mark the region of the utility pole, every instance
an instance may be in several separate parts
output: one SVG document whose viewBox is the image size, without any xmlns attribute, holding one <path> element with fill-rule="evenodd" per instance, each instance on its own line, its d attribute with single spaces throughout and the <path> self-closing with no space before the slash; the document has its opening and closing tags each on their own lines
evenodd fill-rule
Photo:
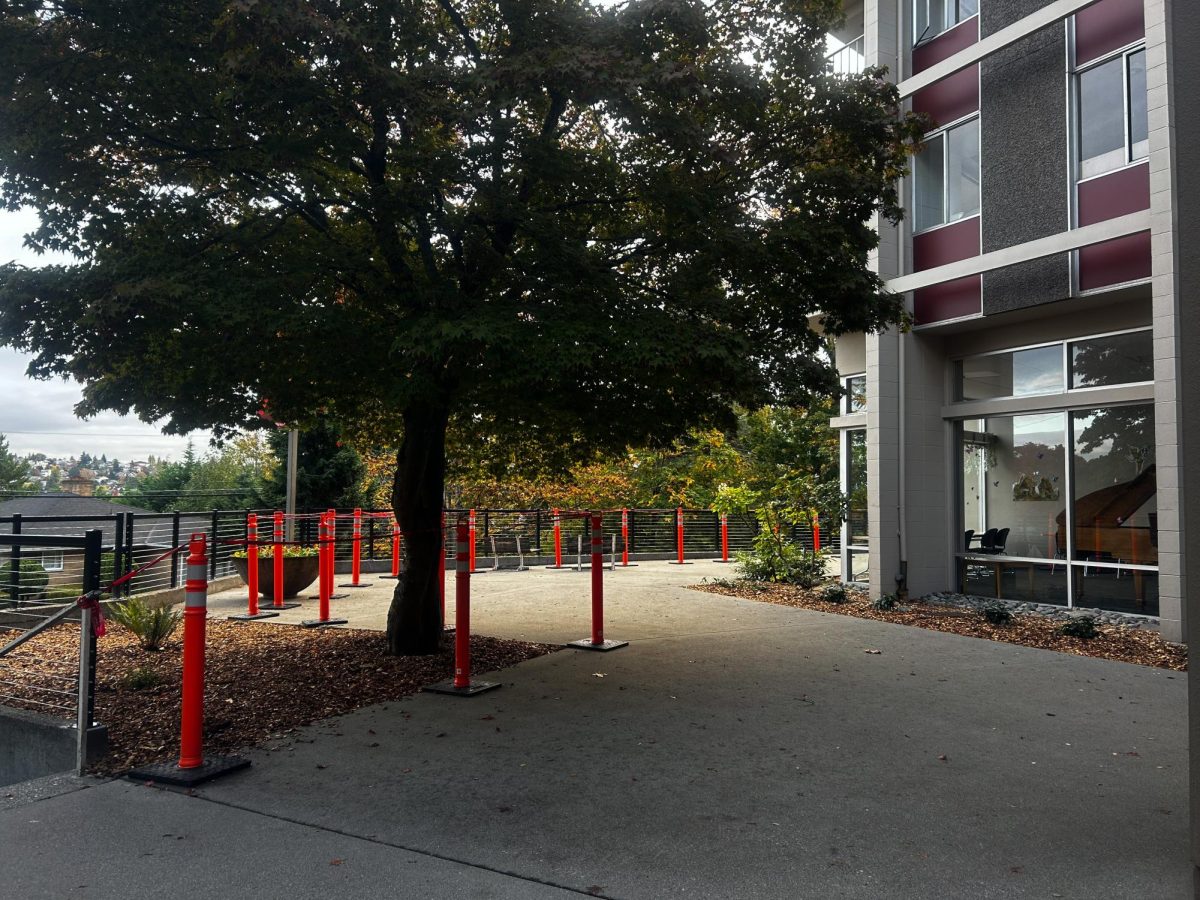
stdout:
<svg viewBox="0 0 1200 900">
<path fill-rule="evenodd" d="M 291 541 L 295 540 L 296 489 L 297 485 L 298 451 L 299 430 L 291 429 L 288 434 L 287 457 L 286 490 L 285 511 L 287 515 L 286 522 L 286 540 Z"/>
</svg>

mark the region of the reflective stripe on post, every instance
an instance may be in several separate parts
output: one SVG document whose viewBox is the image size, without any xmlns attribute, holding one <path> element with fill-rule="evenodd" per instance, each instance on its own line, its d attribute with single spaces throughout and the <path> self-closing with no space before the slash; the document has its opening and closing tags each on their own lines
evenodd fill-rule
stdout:
<svg viewBox="0 0 1200 900">
<path fill-rule="evenodd" d="M 273 603 L 276 608 L 282 608 L 284 604 L 284 570 L 283 553 L 284 517 L 282 512 L 276 511 L 274 515 L 273 575 Z"/>
<path fill-rule="evenodd" d="M 454 688 L 461 689 L 470 687 L 470 549 L 468 545 L 471 537 L 471 529 L 469 525 L 460 521 L 456 529 L 456 587 L 455 608 L 456 616 L 455 629 L 455 673 L 453 682 Z"/>
<path fill-rule="evenodd" d="M 259 613 L 258 545 L 257 547 L 258 533 L 257 514 L 248 514 L 247 523 L 247 581 L 249 598 L 248 603 L 248 614 L 256 617 Z"/>
<path fill-rule="evenodd" d="M 181 749 L 178 767 L 182 769 L 198 768 L 203 765 L 203 750 L 202 745 L 205 668 L 206 609 L 207 605 L 207 551 L 206 536 L 202 533 L 191 536 L 186 570 L 183 651 L 181 732 Z"/>
<path fill-rule="evenodd" d="M 598 645 L 604 643 L 603 628 L 603 556 L 602 533 L 602 516 L 594 513 L 591 517 L 591 577 L 592 599 L 592 643 Z"/>
</svg>

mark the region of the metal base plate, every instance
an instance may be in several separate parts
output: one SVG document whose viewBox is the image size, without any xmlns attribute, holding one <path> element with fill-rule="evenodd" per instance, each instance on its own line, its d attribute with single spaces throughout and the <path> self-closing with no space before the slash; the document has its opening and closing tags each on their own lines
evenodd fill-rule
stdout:
<svg viewBox="0 0 1200 900">
<path fill-rule="evenodd" d="M 606 640 L 600 644 L 595 644 L 589 639 L 585 639 L 568 643 L 564 646 L 570 648 L 588 650 L 598 652 L 606 652 L 628 646 L 629 641 L 620 641 Z"/>
<path fill-rule="evenodd" d="M 348 620 L 340 618 L 331 618 L 323 620 L 319 619 L 309 620 L 305 620 L 300 623 L 302 627 L 311 628 L 323 627 L 337 625 L 348 624 Z"/>
<path fill-rule="evenodd" d="M 457 696 L 471 696 L 502 687 L 500 683 L 488 682 L 472 682 L 469 686 L 461 688 L 454 686 L 453 681 L 447 681 L 420 688 L 423 692 L 427 692 Z"/>
<path fill-rule="evenodd" d="M 238 756 L 216 756 L 208 758 L 199 768 L 181 769 L 176 763 L 166 762 L 153 764 L 136 768 L 128 772 L 126 776 L 130 780 L 143 782 L 148 781 L 164 785 L 190 788 L 224 775 L 250 767 L 252 761 Z"/>
<path fill-rule="evenodd" d="M 228 620 L 241 621 L 251 621 L 276 617 L 280 614 L 276 612 L 266 611 L 261 611 L 256 614 L 245 614 L 231 615 L 227 617 Z"/>
</svg>

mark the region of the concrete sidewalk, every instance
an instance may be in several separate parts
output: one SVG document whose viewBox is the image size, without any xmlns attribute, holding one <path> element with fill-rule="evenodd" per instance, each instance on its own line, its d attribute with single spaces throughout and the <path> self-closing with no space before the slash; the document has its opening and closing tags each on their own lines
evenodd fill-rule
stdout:
<svg viewBox="0 0 1200 900">
<path fill-rule="evenodd" d="M 1187 846 L 1185 677 L 1180 674 L 699 593 L 679 586 L 724 568 L 646 564 L 609 576 L 609 635 L 634 644 L 609 655 L 564 650 L 498 674 L 504 689 L 469 699 L 423 695 L 321 722 L 282 746 L 254 751 L 255 768 L 185 797 L 116 782 L 0 811 L 5 886 L 16 897 L 64 896 L 131 897 L 179 884 L 188 897 L 267 896 L 547 897 L 576 893 L 618 897 L 820 898 L 945 897 L 1182 898 L 1192 896 Z M 545 571 L 474 578 L 473 620 L 481 632 L 545 640 L 583 637 L 587 630 L 586 575 Z M 386 586 L 334 603 L 356 623 L 386 612 Z"/>
</svg>

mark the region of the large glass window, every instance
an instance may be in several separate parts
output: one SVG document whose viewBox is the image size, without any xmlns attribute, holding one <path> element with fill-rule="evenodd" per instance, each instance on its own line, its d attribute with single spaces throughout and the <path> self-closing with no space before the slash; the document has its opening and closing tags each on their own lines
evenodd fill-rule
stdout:
<svg viewBox="0 0 1200 900">
<path fill-rule="evenodd" d="M 1152 331 L 1144 330 L 1077 341 L 1070 344 L 1071 370 L 1071 388 L 1103 387 L 1131 383 L 1153 381 L 1153 354 Z"/>
<path fill-rule="evenodd" d="M 849 414 L 863 412 L 867 406 L 866 383 L 866 374 L 847 377 L 843 381 L 843 414 Z"/>
<path fill-rule="evenodd" d="M 913 0 L 914 46 L 931 39 L 957 24 L 978 13 L 978 0 Z"/>
<path fill-rule="evenodd" d="M 1063 351 L 1061 343 L 1048 346 L 970 357 L 959 362 L 957 379 L 959 387 L 957 400 L 980 400 L 1006 397 L 1025 396 L 1062 392 L 1065 388 Z"/>
<path fill-rule="evenodd" d="M 865 430 L 856 429 L 844 432 L 844 488 L 848 498 L 847 518 L 843 528 L 843 579 L 849 582 L 866 582 L 869 577 L 869 558 L 867 468 L 867 443 Z"/>
<path fill-rule="evenodd" d="M 978 214 L 980 210 L 980 155 L 979 122 L 977 118 L 930 136 L 926 139 L 925 148 L 916 158 L 914 166 L 914 186 L 915 230 L 919 231 L 960 220 Z"/>
<path fill-rule="evenodd" d="M 1145 56 L 1144 48 L 1118 56 L 1082 71 L 1077 76 L 1079 178 L 1091 178 L 1149 156 Z"/>
</svg>

